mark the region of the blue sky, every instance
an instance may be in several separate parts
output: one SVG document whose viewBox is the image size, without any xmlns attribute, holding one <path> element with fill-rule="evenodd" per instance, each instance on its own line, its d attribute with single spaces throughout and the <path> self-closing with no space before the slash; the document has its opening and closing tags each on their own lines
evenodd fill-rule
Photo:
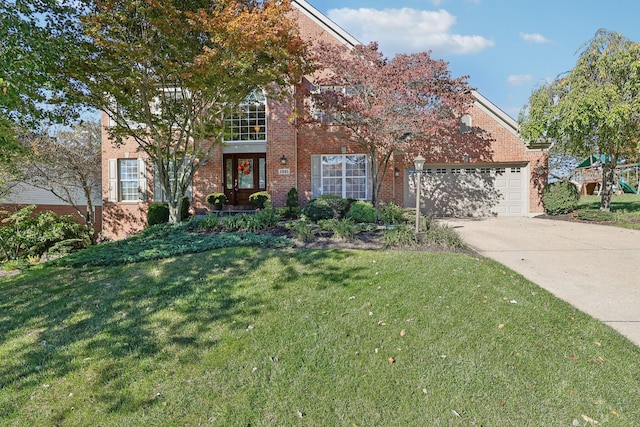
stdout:
<svg viewBox="0 0 640 427">
<path fill-rule="evenodd" d="M 543 82 L 571 69 L 575 65 L 579 48 L 593 37 L 598 29 L 602 28 L 619 33 L 640 43 L 640 1 L 611 0 L 607 2 L 590 0 L 352 0 L 348 2 L 333 0 L 307 0 L 315 7 L 364 44 L 376 40 L 385 56 L 392 57 L 398 53 L 410 53 L 431 50 L 434 58 L 447 60 L 454 76 L 468 75 L 470 84 L 505 112 L 515 118 L 526 103 L 533 88 Z"/>
</svg>

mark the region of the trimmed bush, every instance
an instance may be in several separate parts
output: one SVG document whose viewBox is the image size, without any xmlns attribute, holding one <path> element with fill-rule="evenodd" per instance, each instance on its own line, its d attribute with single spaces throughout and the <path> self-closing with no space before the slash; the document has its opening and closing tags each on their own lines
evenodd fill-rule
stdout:
<svg viewBox="0 0 640 427">
<path fill-rule="evenodd" d="M 147 213 L 147 222 L 148 226 L 151 226 L 159 224 L 166 223 L 169 221 L 169 208 L 167 203 L 154 203 L 149 205 Z"/>
<path fill-rule="evenodd" d="M 377 211 L 370 202 L 362 201 L 357 201 L 353 203 L 346 216 L 346 218 L 354 222 L 359 223 L 372 223 L 376 222 L 377 218 Z"/>
<path fill-rule="evenodd" d="M 189 211 L 190 205 L 190 201 L 188 197 L 184 196 L 181 201 L 182 204 L 181 209 L 181 213 L 180 220 L 181 222 L 186 220 L 190 218 L 191 215 Z"/>
<path fill-rule="evenodd" d="M 317 222 L 324 219 L 330 219 L 335 217 L 335 213 L 334 210 L 328 201 L 324 198 L 318 198 L 310 201 L 307 205 L 302 208 L 302 215 L 312 222 Z"/>
<path fill-rule="evenodd" d="M 284 216 L 287 218 L 295 218 L 298 216 L 299 210 L 298 192 L 296 188 L 292 188 L 287 192 L 286 206 L 286 210 Z"/>
<path fill-rule="evenodd" d="M 542 198 L 544 207 L 546 212 L 551 215 L 556 215 L 569 213 L 573 211 L 577 208 L 580 197 L 580 195 L 575 185 L 568 181 L 561 181 L 553 183 L 547 185 L 543 190 Z"/>
</svg>

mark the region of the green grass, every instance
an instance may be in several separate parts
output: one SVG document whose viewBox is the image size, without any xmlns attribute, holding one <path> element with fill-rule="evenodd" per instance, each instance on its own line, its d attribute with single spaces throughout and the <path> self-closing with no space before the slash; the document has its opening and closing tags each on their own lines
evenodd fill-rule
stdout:
<svg viewBox="0 0 640 427">
<path fill-rule="evenodd" d="M 594 195 L 581 197 L 577 210 L 574 214 L 580 219 L 602 223 L 614 226 L 632 229 L 640 229 L 640 196 L 633 194 L 624 194 L 622 195 L 613 195 L 611 201 L 611 212 L 602 212 L 599 210 L 600 204 L 600 196 Z"/>
<path fill-rule="evenodd" d="M 73 268 L 48 265 L 30 268 L 18 276 L 0 279 L 0 425 L 131 426 L 149 425 L 276 426 L 552 426 L 588 425 L 583 415 L 605 425 L 628 426 L 640 424 L 640 349 L 606 326 L 580 312 L 493 261 L 464 254 L 387 251 L 301 250 L 237 247 L 118 266 Z"/>
</svg>

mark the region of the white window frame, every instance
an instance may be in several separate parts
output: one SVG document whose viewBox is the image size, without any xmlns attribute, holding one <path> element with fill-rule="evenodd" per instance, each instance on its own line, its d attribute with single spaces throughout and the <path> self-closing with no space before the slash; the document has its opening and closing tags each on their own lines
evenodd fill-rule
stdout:
<svg viewBox="0 0 640 427">
<path fill-rule="evenodd" d="M 249 95 L 243 103 L 238 106 L 240 111 L 225 118 L 225 126 L 227 127 L 228 133 L 225 138 L 225 142 L 234 143 L 263 143 L 267 141 L 267 101 L 263 92 L 259 90 Z M 261 126 L 259 131 L 254 130 L 256 126 Z"/>
<path fill-rule="evenodd" d="M 367 155 L 363 154 L 325 154 L 312 156 L 312 193 L 314 197 L 324 194 L 336 194 L 344 198 L 350 198 L 362 200 L 368 200 L 371 198 L 370 193 L 371 178 L 370 173 L 370 167 Z M 361 174 L 351 174 L 355 170 L 349 167 L 349 158 L 358 158 L 357 163 L 363 163 L 364 170 L 360 169 Z M 339 183 L 332 188 L 340 190 L 338 191 L 332 191 L 330 183 L 333 181 Z M 335 174 L 331 174 L 330 165 L 337 166 L 334 170 Z M 338 163 L 330 163 L 332 159 L 336 160 L 340 159 Z M 360 185 L 353 183 L 358 181 L 363 181 Z M 353 190 L 355 184 L 359 189 Z"/>
<path fill-rule="evenodd" d="M 145 159 L 139 158 L 122 158 L 118 159 L 109 159 L 109 176 L 108 201 L 113 202 L 133 203 L 146 201 L 147 195 L 147 184 L 146 163 Z M 123 197 L 122 182 L 133 182 L 137 180 L 137 196 L 135 199 L 131 198 L 125 200 Z M 124 161 L 136 162 L 136 169 L 134 173 L 137 179 L 130 177 L 126 181 L 122 179 L 122 165 Z"/>
</svg>

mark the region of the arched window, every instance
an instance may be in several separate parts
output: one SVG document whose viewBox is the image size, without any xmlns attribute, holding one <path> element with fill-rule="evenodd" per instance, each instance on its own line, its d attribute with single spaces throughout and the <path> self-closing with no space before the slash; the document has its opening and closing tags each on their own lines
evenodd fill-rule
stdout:
<svg viewBox="0 0 640 427">
<path fill-rule="evenodd" d="M 471 131 L 472 125 L 472 118 L 470 115 L 466 114 L 461 117 L 460 124 L 460 129 L 461 133 L 463 133 Z"/>
<path fill-rule="evenodd" d="M 261 142 L 266 141 L 266 99 L 262 91 L 258 90 L 251 93 L 239 107 L 238 112 L 232 115 L 226 119 L 227 127 L 227 135 L 225 139 L 228 142 L 250 141 Z"/>
</svg>

